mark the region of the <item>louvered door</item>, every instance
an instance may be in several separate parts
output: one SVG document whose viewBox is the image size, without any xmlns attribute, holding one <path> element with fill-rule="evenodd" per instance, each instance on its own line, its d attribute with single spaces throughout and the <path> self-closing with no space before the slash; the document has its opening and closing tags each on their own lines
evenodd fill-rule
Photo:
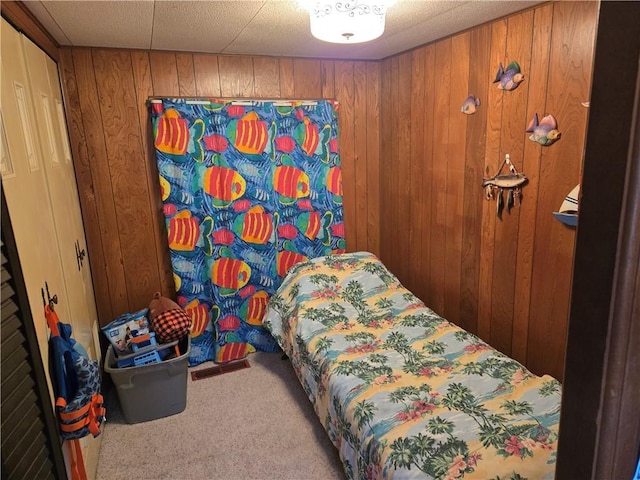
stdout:
<svg viewBox="0 0 640 480">
<path fill-rule="evenodd" d="M 2 479 L 66 479 L 63 459 L 59 443 L 54 416 L 49 406 L 50 400 L 41 359 L 25 290 L 3 194 L 2 199 L 1 288 L 1 342 L 0 351 L 1 359 L 0 370 L 1 392 L 1 429 Z"/>
</svg>

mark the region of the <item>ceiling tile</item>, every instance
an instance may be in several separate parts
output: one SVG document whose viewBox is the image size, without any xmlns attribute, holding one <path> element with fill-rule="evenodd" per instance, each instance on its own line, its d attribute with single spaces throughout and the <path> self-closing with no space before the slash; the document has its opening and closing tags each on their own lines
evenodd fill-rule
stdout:
<svg viewBox="0 0 640 480">
<path fill-rule="evenodd" d="M 263 5 L 263 1 L 156 1 L 153 28 L 152 48 L 156 49 L 220 53 L 240 35 L 247 24 L 259 12 Z"/>
<path fill-rule="evenodd" d="M 145 0 L 112 1 L 78 0 L 68 1 L 44 0 L 24 2 L 52 36 L 62 45 L 148 49 L 235 54 L 308 57 L 343 59 L 381 59 L 413 48 L 543 2 L 539 1 L 476 1 L 396 0 L 388 9 L 385 32 L 380 38 L 363 44 L 343 45 L 322 42 L 311 36 L 308 12 L 300 6 L 300 0 L 209 0 L 205 1 Z"/>
<path fill-rule="evenodd" d="M 277 0 L 272 0 L 266 2 L 255 16 L 233 42 L 225 49 L 225 53 L 238 54 L 281 55 L 293 55 L 300 44 L 305 45 L 315 40 L 310 33 L 308 13 L 294 0 L 285 1 Z"/>
<path fill-rule="evenodd" d="M 431 2 L 438 5 L 437 12 L 433 10 L 419 20 L 417 12 L 413 22 L 406 15 L 412 12 L 410 7 L 401 11 L 398 18 L 388 17 L 389 32 L 383 45 L 363 44 L 362 48 L 357 52 L 359 56 L 370 57 L 374 51 L 378 59 L 387 57 L 434 41 L 506 15 L 528 8 L 542 2 L 521 0 L 512 2 L 498 1 L 441 2 Z M 404 25 L 402 29 L 396 29 L 396 25 Z M 413 1 L 408 3 L 421 3 Z"/>
<path fill-rule="evenodd" d="M 61 45 L 70 45 L 71 43 L 64 32 L 56 22 L 55 18 L 51 15 L 42 2 L 38 1 L 32 1 L 26 3 L 29 9 L 36 17 L 49 34 Z"/>
<path fill-rule="evenodd" d="M 75 46 L 106 46 L 125 48 L 150 48 L 150 42 L 152 25 L 154 2 L 150 0 L 138 0 L 134 1 L 49 1 L 41 2 L 46 10 L 54 19 L 60 30 L 64 32 L 69 44 Z"/>
</svg>

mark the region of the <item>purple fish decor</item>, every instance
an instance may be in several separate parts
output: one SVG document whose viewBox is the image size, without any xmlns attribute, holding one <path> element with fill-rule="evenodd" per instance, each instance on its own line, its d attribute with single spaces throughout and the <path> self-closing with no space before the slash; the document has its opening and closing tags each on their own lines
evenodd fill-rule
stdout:
<svg viewBox="0 0 640 480">
<path fill-rule="evenodd" d="M 463 103 L 461 107 L 461 112 L 467 115 L 471 115 L 476 113 L 478 105 L 480 107 L 480 100 L 472 94 L 470 94 Z"/>
<path fill-rule="evenodd" d="M 505 207 L 504 190 L 507 190 L 507 195 L 506 206 L 508 214 L 515 205 L 516 201 L 521 202 L 522 194 L 522 187 L 526 184 L 528 180 L 524 174 L 518 172 L 510 160 L 510 155 L 506 154 L 503 162 L 494 176 L 483 179 L 482 185 L 485 190 L 485 198 L 489 200 L 496 199 L 496 216 L 502 220 L 502 213 Z M 509 173 L 505 174 L 500 173 L 506 164 L 509 169 Z"/>
<path fill-rule="evenodd" d="M 533 118 L 525 131 L 532 133 L 529 137 L 529 139 L 543 146 L 548 146 L 554 143 L 561 138 L 561 134 L 557 128 L 557 121 L 553 115 L 546 115 L 539 122 L 537 113 L 535 113 Z"/>
<path fill-rule="evenodd" d="M 520 83 L 524 80 L 524 74 L 522 74 L 518 62 L 512 61 L 505 70 L 500 62 L 499 68 L 493 83 L 498 83 L 497 88 L 503 90 L 511 91 L 517 88 Z"/>
</svg>

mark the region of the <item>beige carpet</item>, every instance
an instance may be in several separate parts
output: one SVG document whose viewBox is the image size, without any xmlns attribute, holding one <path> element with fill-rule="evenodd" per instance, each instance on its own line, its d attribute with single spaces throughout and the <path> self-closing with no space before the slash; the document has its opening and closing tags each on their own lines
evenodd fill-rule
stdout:
<svg viewBox="0 0 640 480">
<path fill-rule="evenodd" d="M 193 480 L 197 479 L 244 480 L 256 479 L 327 480 L 345 478 L 337 452 L 329 440 L 298 381 L 288 360 L 281 360 L 281 354 L 256 352 L 247 358 L 252 367 L 195 381 L 188 378 L 186 411 L 176 415 L 139 424 L 126 424 L 120 412 L 115 387 L 107 393 L 107 421 L 103 429 L 103 438 L 96 480 L 151 479 Z M 213 363 L 208 362 L 195 368 L 210 368 Z"/>
</svg>

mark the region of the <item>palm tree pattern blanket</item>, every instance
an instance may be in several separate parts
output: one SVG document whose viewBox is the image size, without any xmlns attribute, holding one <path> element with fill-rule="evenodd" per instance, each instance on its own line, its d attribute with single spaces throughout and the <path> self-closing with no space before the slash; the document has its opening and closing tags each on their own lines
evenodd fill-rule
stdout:
<svg viewBox="0 0 640 480">
<path fill-rule="evenodd" d="M 316 258 L 293 266 L 270 301 L 263 323 L 289 357 L 300 381 L 327 433 L 338 450 L 348 479 L 398 478 L 447 479 L 553 479 L 555 470 L 561 393 L 561 384 L 549 375 L 535 376 L 519 363 L 496 350 L 475 336 L 440 317 L 400 284 L 397 278 L 370 252 L 357 252 Z"/>
</svg>

